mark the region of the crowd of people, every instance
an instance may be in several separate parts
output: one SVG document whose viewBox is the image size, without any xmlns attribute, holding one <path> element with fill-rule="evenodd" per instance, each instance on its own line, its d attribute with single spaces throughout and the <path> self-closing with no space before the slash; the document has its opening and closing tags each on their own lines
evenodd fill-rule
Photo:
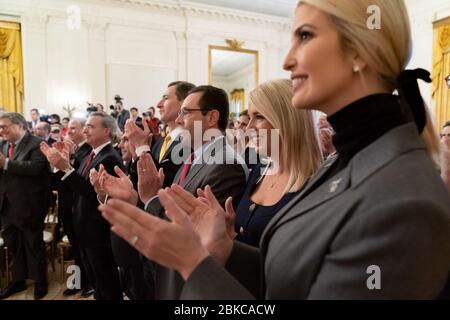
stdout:
<svg viewBox="0 0 450 320">
<path fill-rule="evenodd" d="M 35 280 L 35 299 L 47 295 L 47 268 L 42 232 L 53 189 L 59 193 L 60 237 L 68 235 L 74 261 L 81 271 L 81 287 L 68 287 L 63 295 L 93 295 L 97 300 L 150 299 L 419 299 L 450 298 L 450 121 L 442 128 L 439 143 L 417 85 L 418 78 L 430 82 L 428 73 L 423 69 L 405 70 L 410 56 L 411 42 L 409 20 L 403 1 L 301 0 L 295 11 L 291 46 L 283 67 L 291 73 L 291 79 L 274 79 L 261 84 L 249 93 L 248 109 L 241 112 L 235 122 L 230 122 L 228 94 L 220 88 L 177 81 L 168 84 L 157 106 L 160 118 L 155 118 L 155 108 L 150 107 L 141 118 L 137 108 L 126 109 L 119 96 L 112 114 L 107 114 L 100 103 L 85 118 L 62 118 L 55 114 L 43 120 L 37 109 L 32 109 L 30 122 L 17 112 L 0 114 L 0 218 L 3 238 L 11 253 L 12 282 L 0 293 L 0 300 L 26 289 L 26 279 Z M 367 5 L 377 4 L 383 15 L 383 29 L 375 31 L 366 28 Z M 380 270 L 373 276 L 369 270 Z"/>
</svg>

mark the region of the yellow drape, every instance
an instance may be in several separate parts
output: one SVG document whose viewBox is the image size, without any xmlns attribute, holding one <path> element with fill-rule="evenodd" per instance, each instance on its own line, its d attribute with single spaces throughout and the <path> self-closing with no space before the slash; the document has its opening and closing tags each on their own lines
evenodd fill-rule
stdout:
<svg viewBox="0 0 450 320">
<path fill-rule="evenodd" d="M 237 113 L 239 113 L 244 110 L 246 109 L 245 106 L 245 90 L 243 89 L 236 89 L 231 92 L 231 103 L 233 107 L 232 110 L 233 111 Z M 238 106 L 237 107 L 237 108 L 234 107 Z"/>
<path fill-rule="evenodd" d="M 435 25 L 434 30 L 433 59 L 432 90 L 432 94 L 435 106 L 435 121 L 438 131 L 440 131 L 440 129 L 445 122 L 450 120 L 450 90 L 446 84 L 445 78 L 450 74 L 450 18 L 444 23 L 439 23 Z"/>
<path fill-rule="evenodd" d="M 23 97 L 24 93 L 23 76 L 22 47 L 21 43 L 20 24 L 8 22 L 0 22 L 0 107 L 4 107 L 6 111 L 22 113 L 23 109 Z"/>
</svg>

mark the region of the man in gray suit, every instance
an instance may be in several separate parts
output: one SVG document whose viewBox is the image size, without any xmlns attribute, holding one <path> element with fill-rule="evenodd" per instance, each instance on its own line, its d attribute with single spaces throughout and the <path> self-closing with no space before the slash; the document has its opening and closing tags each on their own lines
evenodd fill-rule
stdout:
<svg viewBox="0 0 450 320">
<path fill-rule="evenodd" d="M 0 135 L 3 139 L 0 144 L 0 218 L 3 229 L 2 233 L 6 243 L 12 255 L 12 282 L 0 294 L 0 299 L 6 298 L 15 293 L 25 290 L 26 286 L 25 280 L 28 278 L 36 280 L 34 299 L 40 299 L 47 294 L 47 277 L 45 247 L 43 240 L 44 219 L 50 203 L 49 174 L 49 165 L 39 148 L 42 139 L 33 136 L 28 132 L 26 120 L 19 113 L 6 113 L 0 116 Z"/>
<path fill-rule="evenodd" d="M 184 131 L 183 139 L 184 143 L 189 142 L 195 151 L 175 175 L 174 183 L 180 185 L 187 191 L 195 195 L 198 188 L 205 188 L 208 184 L 219 201 L 223 206 L 228 197 L 232 196 L 235 202 L 238 202 L 245 187 L 248 170 L 243 159 L 235 155 L 232 148 L 226 143 L 226 139 L 223 135 L 228 120 L 229 108 L 227 94 L 221 89 L 210 86 L 200 86 L 192 89 L 184 101 L 176 122 Z M 149 166 L 138 165 L 139 183 L 139 198 L 146 204 L 145 211 L 164 218 L 164 213 L 156 194 L 161 187 L 161 181 L 157 181 L 156 169 L 149 170 Z M 157 265 L 156 274 L 156 299 L 178 299 L 184 281 L 177 272 Z M 200 137 L 195 135 L 195 126 L 202 129 L 197 133 L 202 133 Z M 208 141 L 207 136 L 213 137 L 213 141 Z M 173 154 L 178 154 L 178 150 L 174 150 Z M 148 154 L 143 160 L 149 158 Z"/>
</svg>

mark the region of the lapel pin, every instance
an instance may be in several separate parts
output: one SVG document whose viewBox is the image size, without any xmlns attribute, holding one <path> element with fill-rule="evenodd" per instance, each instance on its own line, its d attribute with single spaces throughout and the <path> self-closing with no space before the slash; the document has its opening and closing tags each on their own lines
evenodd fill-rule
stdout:
<svg viewBox="0 0 450 320">
<path fill-rule="evenodd" d="M 329 187 L 329 191 L 330 193 L 334 193 L 337 189 L 338 188 L 340 183 L 342 182 L 342 178 L 338 178 L 340 179 L 335 180 L 331 182 L 330 181 Z"/>
</svg>

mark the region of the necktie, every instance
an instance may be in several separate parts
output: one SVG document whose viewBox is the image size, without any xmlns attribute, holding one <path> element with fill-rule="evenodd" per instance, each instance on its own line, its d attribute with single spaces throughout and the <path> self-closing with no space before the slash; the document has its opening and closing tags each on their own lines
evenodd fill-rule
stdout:
<svg viewBox="0 0 450 320">
<path fill-rule="evenodd" d="M 15 145 L 14 143 L 10 143 L 8 150 L 8 158 L 11 160 L 15 159 L 14 158 L 14 153 Z"/>
<path fill-rule="evenodd" d="M 81 175 L 84 176 L 95 155 L 94 151 L 91 151 L 91 152 L 88 158 L 83 167 Z"/>
<path fill-rule="evenodd" d="M 170 135 L 166 135 L 166 137 L 165 137 L 160 151 L 159 158 L 159 162 L 161 162 L 164 157 L 165 154 L 167 150 L 167 148 L 171 139 L 171 137 Z"/>
<path fill-rule="evenodd" d="M 185 164 L 183 165 L 178 184 L 179 185 L 181 186 L 185 180 L 188 173 L 190 169 L 192 163 L 195 157 L 195 155 L 193 152 L 190 156 L 190 158 L 186 160 Z"/>
</svg>

